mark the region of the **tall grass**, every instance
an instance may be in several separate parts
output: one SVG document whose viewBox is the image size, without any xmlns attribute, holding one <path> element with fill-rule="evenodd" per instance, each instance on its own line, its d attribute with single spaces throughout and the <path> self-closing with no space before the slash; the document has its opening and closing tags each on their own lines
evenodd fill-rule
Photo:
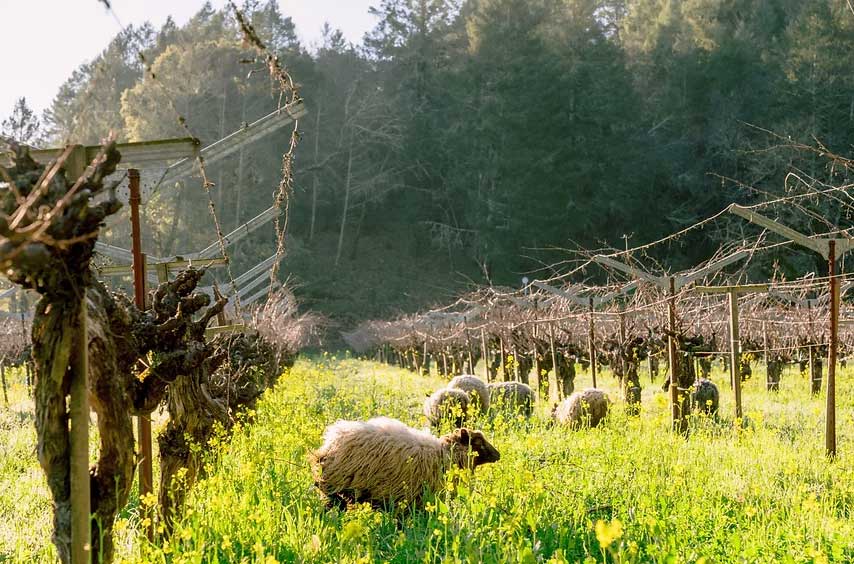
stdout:
<svg viewBox="0 0 854 564">
<path fill-rule="evenodd" d="M 688 440 L 669 432 L 667 396 L 646 380 L 641 417 L 626 416 L 612 377 L 599 377 L 617 403 L 604 428 L 574 431 L 548 423 L 548 406 L 540 404 L 532 421 L 511 417 L 481 418 L 478 423 L 503 456 L 498 463 L 481 467 L 473 477 L 463 475 L 427 501 L 426 507 L 377 512 L 363 505 L 345 512 L 327 509 L 314 489 L 306 454 L 319 445 L 324 427 L 339 418 L 396 417 L 411 425 L 424 426 L 420 408 L 425 395 L 442 382 L 375 363 L 328 357 L 300 361 L 259 404 L 257 412 L 237 430 L 233 438 L 214 445 L 216 454 L 208 461 L 208 478 L 196 486 L 173 536 L 154 545 L 146 541 L 132 506 L 117 527 L 120 559 L 127 562 L 661 562 L 854 562 L 854 443 L 851 438 L 854 409 L 851 373 L 843 371 L 839 383 L 840 456 L 832 462 L 825 459 L 823 445 L 823 397 L 809 397 L 809 383 L 793 372 L 785 373 L 779 394 L 765 392 L 760 369 L 744 387 L 745 420 L 736 425 L 726 414 L 733 411 L 728 383 L 721 373 L 714 374 L 723 394 L 721 420 L 695 419 Z M 0 423 L 0 484 L 4 488 L 0 509 L 0 560 L 40 561 L 53 554 L 49 544 L 49 501 L 32 449 L 32 423 L 21 426 Z M 12 417 L 0 409 L 2 423 Z M 588 384 L 580 375 L 577 388 Z"/>
</svg>

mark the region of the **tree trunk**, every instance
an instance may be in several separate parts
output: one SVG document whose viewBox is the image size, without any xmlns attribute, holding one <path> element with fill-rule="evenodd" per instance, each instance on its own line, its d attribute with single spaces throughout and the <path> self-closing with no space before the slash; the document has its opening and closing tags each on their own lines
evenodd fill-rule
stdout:
<svg viewBox="0 0 854 564">
<path fill-rule="evenodd" d="M 319 172 L 316 167 L 312 174 L 312 198 L 310 224 L 309 238 L 309 242 L 313 241 L 315 232 L 318 192 L 318 176 Z M 320 121 L 321 113 L 319 104 L 316 113 L 315 145 L 314 150 L 314 166 L 318 167 L 319 153 L 320 125 Z"/>
<path fill-rule="evenodd" d="M 345 187 L 345 195 L 341 222 L 335 261 L 334 264 L 337 268 L 339 264 L 342 250 L 349 205 L 351 182 L 351 174 L 353 157 L 352 146 L 348 152 L 348 160 Z"/>
</svg>

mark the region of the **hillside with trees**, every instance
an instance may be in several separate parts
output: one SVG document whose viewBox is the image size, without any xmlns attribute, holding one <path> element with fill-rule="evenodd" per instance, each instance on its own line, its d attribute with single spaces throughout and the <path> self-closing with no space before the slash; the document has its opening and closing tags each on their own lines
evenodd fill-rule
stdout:
<svg viewBox="0 0 854 564">
<path fill-rule="evenodd" d="M 293 23 L 274 1 L 245 3 L 254 26 L 299 80 L 308 115 L 302 118 L 284 272 L 292 277 L 305 304 L 345 322 L 413 310 L 446 299 L 472 282 L 518 285 L 520 277 L 572 258 L 565 250 L 631 246 L 658 239 L 720 211 L 728 204 L 846 183 L 846 170 L 828 168 L 816 154 L 797 147 L 820 145 L 837 154 L 849 154 L 854 111 L 854 78 L 850 71 L 854 48 L 854 20 L 846 3 L 827 0 L 381 0 L 372 10 L 378 23 L 359 45 L 349 44 L 337 30 L 324 28 L 322 44 L 313 49 L 299 43 Z M 275 110 L 278 101 L 262 63 L 249 47 L 239 47 L 239 31 L 231 15 L 206 5 L 185 25 L 127 27 L 96 59 L 75 70 L 57 94 L 41 125 L 47 143 L 96 142 L 109 130 L 118 131 L 119 141 L 185 136 L 188 130 L 207 144 Z M 210 168 L 213 196 L 225 229 L 232 229 L 267 207 L 278 180 L 287 131 Z M 159 190 L 146 205 L 144 232 L 148 251 L 161 257 L 208 244 L 213 230 L 200 180 L 192 179 Z M 739 234 L 736 225 L 724 221 L 653 251 L 672 268 L 690 267 Z M 753 264 L 767 277 L 773 264 L 789 275 L 816 267 L 804 255 L 781 250 Z M 269 255 L 271 240 L 242 242 L 233 256 L 239 272 Z M 782 218 L 803 232 L 822 232 L 844 218 L 817 215 Z M 24 102 L 2 129 L 39 138 Z M 146 64 L 158 80 L 144 79 Z M 175 119 L 176 111 L 186 118 L 186 129 Z"/>
</svg>

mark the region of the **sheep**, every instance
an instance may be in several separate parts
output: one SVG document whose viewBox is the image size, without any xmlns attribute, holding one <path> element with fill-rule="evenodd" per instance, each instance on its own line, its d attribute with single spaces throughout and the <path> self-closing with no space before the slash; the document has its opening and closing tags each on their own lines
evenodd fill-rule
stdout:
<svg viewBox="0 0 854 564">
<path fill-rule="evenodd" d="M 433 426 L 438 427 L 444 419 L 450 419 L 455 427 L 461 427 L 468 414 L 469 409 L 470 397 L 464 390 L 443 388 L 436 391 L 425 400 L 424 407 L 424 414 Z"/>
<path fill-rule="evenodd" d="M 450 389 L 460 389 L 470 394 L 481 413 L 484 413 L 489 409 L 490 395 L 487 385 L 480 379 L 475 376 L 469 375 L 459 375 L 450 380 L 447 386 Z"/>
<path fill-rule="evenodd" d="M 530 417 L 533 412 L 533 406 L 535 401 L 534 390 L 529 386 L 520 382 L 498 382 L 488 384 L 490 404 L 493 409 L 501 406 L 508 410 L 517 411 L 526 417 Z"/>
<path fill-rule="evenodd" d="M 610 405 L 610 399 L 604 391 L 594 388 L 590 388 L 572 394 L 553 408 L 552 415 L 557 422 L 570 425 L 575 428 L 586 426 L 595 427 L 601 423 L 608 413 Z"/>
<path fill-rule="evenodd" d="M 717 414 L 719 406 L 719 402 L 720 396 L 718 388 L 710 379 L 700 378 L 694 384 L 691 396 L 693 402 L 700 410 L 709 415 L 713 416 Z"/>
<path fill-rule="evenodd" d="M 380 417 L 365 422 L 340 420 L 326 428 L 323 445 L 310 456 L 316 486 L 322 493 L 330 507 L 336 506 L 343 508 L 352 503 L 367 502 L 376 507 L 388 507 L 396 501 L 418 506 L 427 491 L 439 491 L 443 485 L 445 472 L 453 467 L 473 469 L 483 464 L 497 462 L 501 454 L 490 444 L 481 431 L 462 428 L 440 438 L 435 437 L 428 432 L 410 427 L 395 419 Z"/>
</svg>

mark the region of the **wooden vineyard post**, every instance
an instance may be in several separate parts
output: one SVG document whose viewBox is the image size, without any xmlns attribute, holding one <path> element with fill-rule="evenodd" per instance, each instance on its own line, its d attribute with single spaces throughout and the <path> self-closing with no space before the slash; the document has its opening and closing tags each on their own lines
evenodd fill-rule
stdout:
<svg viewBox="0 0 854 564">
<path fill-rule="evenodd" d="M 594 307 L 593 298 L 590 296 L 588 307 L 589 318 L 588 327 L 588 344 L 590 359 L 590 364 L 593 388 L 597 388 L 597 365 L 596 358 L 595 337 L 594 314 Z"/>
<path fill-rule="evenodd" d="M 500 350 L 499 348 L 500 357 L 500 361 L 501 381 L 507 381 L 506 366 L 506 352 L 503 337 L 499 336 L 499 342 Z"/>
<path fill-rule="evenodd" d="M 738 296 L 742 294 L 768 291 L 769 286 L 765 284 L 697 287 L 696 292 L 711 294 L 727 293 L 728 297 L 729 308 L 730 348 L 730 373 L 735 402 L 735 416 L 737 421 L 743 417 L 741 386 L 741 365 Z"/>
<path fill-rule="evenodd" d="M 767 322 L 763 320 L 762 322 L 763 344 L 763 358 L 766 371 L 766 388 L 769 392 L 772 389 L 772 385 L 769 373 L 769 363 L 770 357 L 768 347 L 768 343 Z"/>
<path fill-rule="evenodd" d="M 481 327 L 481 340 L 482 356 L 484 364 L 485 370 L 486 382 L 492 382 L 492 376 L 490 368 L 490 360 L 489 360 L 487 344 L 485 334 L 485 330 Z"/>
<path fill-rule="evenodd" d="M 839 281 L 836 274 L 836 241 L 831 239 L 829 243 L 828 254 L 828 261 L 830 284 L 830 339 L 828 357 L 826 407 L 826 451 L 828 456 L 835 457 L 837 452 L 836 429 L 836 395 L 835 382 L 838 342 L 839 308 L 840 295 L 839 288 Z"/>
<path fill-rule="evenodd" d="M 769 355 L 768 339 L 767 326 L 767 322 L 763 320 L 762 324 L 763 340 L 763 356 L 764 362 L 766 366 L 766 370 L 770 358 Z"/>
<path fill-rule="evenodd" d="M 672 427 L 674 431 L 684 432 L 683 420 L 679 403 L 678 388 L 678 375 L 677 342 L 676 337 L 677 333 L 675 303 L 676 296 L 675 291 L 675 281 L 673 276 L 669 276 L 669 283 L 668 310 L 668 324 L 669 328 L 668 343 L 668 355 L 670 367 L 670 384 L 669 388 L 671 404 L 671 409 Z"/>
<path fill-rule="evenodd" d="M 741 364 L 740 345 L 739 322 L 738 296 L 735 291 L 731 290 L 728 293 L 730 321 L 730 326 L 731 376 L 734 394 L 735 404 L 735 415 L 736 421 L 740 420 L 743 416 L 742 405 L 741 382 Z"/>
<path fill-rule="evenodd" d="M 617 361 L 621 368 L 622 375 L 619 380 L 623 381 L 627 374 L 628 368 L 625 361 L 624 354 L 626 339 L 626 334 L 625 313 L 621 310 L 618 314 L 619 334 L 618 333 L 620 350 Z"/>
<path fill-rule="evenodd" d="M 552 380 L 550 377 L 549 382 L 550 387 L 549 394 L 550 398 L 557 400 L 561 399 L 562 384 L 560 380 L 558 363 L 557 362 L 557 354 L 555 345 L 554 330 L 554 325 L 553 322 L 549 324 L 549 340 L 554 378 L 554 386 L 552 389 Z"/>
<path fill-rule="evenodd" d="M 132 168 L 128 170 L 129 188 L 129 200 L 131 215 L 132 247 L 132 265 L 135 305 L 142 312 L 145 308 L 145 282 L 146 262 L 141 246 L 141 234 L 139 210 L 141 204 L 140 185 L 140 175 L 138 170 Z M 138 415 L 137 420 L 137 428 L 141 459 L 139 469 L 139 491 L 140 497 L 153 493 L 153 470 L 152 437 L 150 415 Z M 146 515 L 150 520 L 147 530 L 148 539 L 153 541 L 154 533 L 154 525 L 150 515 Z"/>
<path fill-rule="evenodd" d="M 88 347 L 87 312 L 85 289 L 81 295 L 78 328 L 71 340 L 71 375 L 69 409 L 70 425 L 71 545 L 71 564 L 91 563 L 91 509 L 89 463 Z M 74 182 L 84 174 L 86 166 L 86 155 L 85 146 L 75 145 L 65 164 L 69 181 Z"/>
<path fill-rule="evenodd" d="M 541 367 L 539 351 L 537 345 L 537 339 L 539 336 L 538 327 L 535 322 L 532 328 L 533 341 L 534 345 L 531 352 L 532 356 L 533 364 L 532 368 L 536 377 L 536 381 L 531 383 L 534 389 L 535 397 L 539 398 L 541 389 Z"/>
<path fill-rule="evenodd" d="M 474 375 L 475 368 L 474 357 L 473 353 L 471 340 L 468 328 L 468 324 L 466 322 L 465 327 L 465 331 L 467 352 L 468 368 L 467 373 L 473 375 Z"/>
</svg>

